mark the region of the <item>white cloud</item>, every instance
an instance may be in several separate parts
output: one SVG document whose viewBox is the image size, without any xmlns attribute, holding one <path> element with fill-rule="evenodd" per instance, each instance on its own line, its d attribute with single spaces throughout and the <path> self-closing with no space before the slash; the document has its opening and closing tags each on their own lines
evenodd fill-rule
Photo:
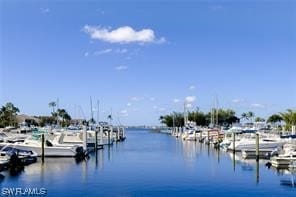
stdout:
<svg viewBox="0 0 296 197">
<path fill-rule="evenodd" d="M 129 68 L 126 66 L 119 66 L 115 67 L 115 70 L 119 71 L 123 70 L 127 70 Z"/>
<path fill-rule="evenodd" d="M 122 49 L 116 49 L 116 53 L 123 54 L 128 52 L 128 50 L 124 48 Z"/>
<path fill-rule="evenodd" d="M 252 105 L 251 103 L 251 107 L 258 108 L 264 108 L 266 107 L 262 104 L 257 103 L 253 103 Z"/>
<path fill-rule="evenodd" d="M 154 100 L 155 102 L 155 98 L 154 97 L 150 97 L 149 100 L 153 102 Z"/>
<path fill-rule="evenodd" d="M 120 111 L 120 116 L 124 117 L 128 116 L 128 111 L 125 109 L 124 109 Z"/>
<path fill-rule="evenodd" d="M 139 109 L 137 108 L 133 108 L 132 111 L 135 112 L 139 111 Z"/>
<path fill-rule="evenodd" d="M 94 55 L 101 55 L 106 54 L 112 52 L 112 49 L 110 48 L 109 49 L 99 50 L 101 51 L 96 51 L 95 50 Z"/>
<path fill-rule="evenodd" d="M 232 103 L 242 103 L 243 101 L 243 99 L 234 99 L 233 98 Z"/>
<path fill-rule="evenodd" d="M 179 103 L 180 101 L 181 100 L 176 98 L 174 99 L 173 100 L 174 103 Z"/>
<path fill-rule="evenodd" d="M 194 107 L 193 106 L 192 103 L 188 103 L 185 105 L 187 109 L 190 108 Z"/>
<path fill-rule="evenodd" d="M 132 105 L 129 101 L 127 104 L 128 107 L 132 106 Z"/>
<path fill-rule="evenodd" d="M 161 106 L 158 110 L 161 112 L 167 111 L 166 110 L 166 108 L 162 107 Z"/>
<path fill-rule="evenodd" d="M 189 85 L 189 90 L 195 90 L 197 88 L 193 85 L 191 85 L 190 87 Z"/>
<path fill-rule="evenodd" d="M 48 8 L 40 8 L 40 10 L 42 14 L 46 14 L 50 12 L 50 9 Z"/>
<path fill-rule="evenodd" d="M 196 97 L 194 96 L 188 96 L 185 98 L 185 102 L 188 103 L 193 103 L 196 99 Z"/>
<path fill-rule="evenodd" d="M 85 57 L 88 57 L 89 55 L 88 51 L 87 53 L 86 51 L 84 54 Z"/>
<path fill-rule="evenodd" d="M 133 96 L 135 97 L 131 97 L 130 100 L 133 101 L 138 101 L 143 100 L 143 97 L 139 97 Z"/>
<path fill-rule="evenodd" d="M 153 108 L 154 110 L 158 109 L 158 106 L 154 105 Z"/>
<path fill-rule="evenodd" d="M 120 43 L 124 44 L 129 43 L 153 43 L 153 42 L 157 43 L 161 43 L 165 42 L 165 38 L 156 39 L 154 32 L 152 29 L 144 29 L 137 31 L 132 28 L 133 27 L 127 26 L 119 27 L 119 28 L 111 30 L 110 28 L 106 28 L 97 26 L 93 26 L 85 25 L 83 29 L 87 34 L 89 34 L 92 39 L 95 39 L 100 40 L 111 43 Z"/>
</svg>

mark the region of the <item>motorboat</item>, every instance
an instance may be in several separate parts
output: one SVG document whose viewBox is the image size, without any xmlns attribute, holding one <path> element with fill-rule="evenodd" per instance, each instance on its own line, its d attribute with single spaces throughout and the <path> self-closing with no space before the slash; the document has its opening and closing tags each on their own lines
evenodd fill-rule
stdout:
<svg viewBox="0 0 296 197">
<path fill-rule="evenodd" d="M 228 147 L 227 150 L 232 150 L 233 152 L 233 147 L 235 151 L 240 151 L 244 149 L 248 150 L 251 149 L 256 149 L 256 139 L 255 134 L 250 134 L 250 135 L 242 137 L 241 140 L 237 141 L 236 140 L 234 145 L 232 141 Z M 278 137 L 269 135 L 261 135 L 259 138 L 259 149 L 275 149 L 284 145 L 286 142 Z"/>
<path fill-rule="evenodd" d="M 272 165 L 273 166 L 278 168 L 281 167 L 289 167 L 291 168 L 295 166 L 296 168 L 296 144 L 288 143 L 283 146 L 283 153 L 278 155 L 271 158 L 270 161 Z"/>
<path fill-rule="evenodd" d="M 82 146 L 76 145 L 60 146 L 56 146 L 48 140 L 46 140 L 44 144 L 44 156 L 49 157 L 74 157 L 78 155 L 83 153 L 84 151 Z M 23 150 L 36 152 L 38 156 L 41 156 L 42 154 L 42 142 L 39 140 L 31 139 L 27 139 L 23 142 L 18 142 L 14 143 L 14 148 Z"/>
<path fill-rule="evenodd" d="M 0 155 L 2 156 L 6 156 L 10 158 L 14 155 L 19 159 L 20 163 L 25 164 L 25 165 L 33 163 L 37 161 L 37 153 L 33 151 L 24 150 L 16 148 L 15 149 L 15 145 L 10 143 L 5 143 L 7 144 L 0 144 Z"/>
</svg>

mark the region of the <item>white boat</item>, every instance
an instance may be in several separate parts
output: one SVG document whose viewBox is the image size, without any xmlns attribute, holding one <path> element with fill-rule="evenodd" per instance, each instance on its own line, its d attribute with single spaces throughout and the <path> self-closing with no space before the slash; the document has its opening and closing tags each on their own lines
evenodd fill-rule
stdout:
<svg viewBox="0 0 296 197">
<path fill-rule="evenodd" d="M 273 157 L 270 159 L 272 166 L 277 167 L 289 167 L 291 168 L 295 166 L 296 168 L 296 145 L 288 143 L 289 144 L 285 144 L 283 148 L 283 153 L 278 155 L 278 156 Z"/>
<path fill-rule="evenodd" d="M 83 138 L 83 131 L 65 131 L 63 132 L 55 132 L 47 136 L 47 139 L 55 146 L 62 146 L 76 145 L 83 146 L 84 139 Z M 87 146 L 90 147 L 94 147 L 95 145 L 95 131 L 87 131 Z M 108 136 L 106 136 L 103 132 L 103 134 L 99 132 L 97 134 L 97 141 L 98 145 L 103 145 L 108 144 Z M 113 143 L 115 138 L 114 135 L 112 138 L 110 135 L 110 143 Z"/>
<path fill-rule="evenodd" d="M 3 143 L 1 144 L 0 145 L 0 155 L 2 156 L 6 156 L 10 159 L 13 154 L 17 155 L 17 156 L 23 164 L 28 164 L 33 163 L 37 161 L 37 156 L 38 156 L 36 152 L 29 150 L 31 151 L 19 149 L 15 147 L 15 144 L 11 143 Z"/>
<path fill-rule="evenodd" d="M 49 157 L 74 157 L 78 154 L 82 153 L 83 152 L 83 148 L 82 147 L 77 145 L 59 146 L 54 146 L 50 141 L 46 140 L 46 142 L 44 145 L 44 156 Z M 42 148 L 41 150 L 42 145 L 41 141 L 37 140 L 29 139 L 27 139 L 23 142 L 18 142 L 14 143 L 14 146 L 15 148 L 29 151 L 33 151 L 37 153 L 38 157 L 42 155 Z"/>
<path fill-rule="evenodd" d="M 275 149 L 284 145 L 286 142 L 278 137 L 270 136 L 260 136 L 259 139 L 259 149 Z M 239 141 L 235 141 L 234 147 L 235 151 L 240 151 L 244 149 L 256 149 L 256 140 L 255 135 L 250 135 L 247 137 L 241 138 L 241 140 Z M 230 142 L 232 143 L 228 146 L 228 150 L 233 150 L 233 142 Z"/>
</svg>

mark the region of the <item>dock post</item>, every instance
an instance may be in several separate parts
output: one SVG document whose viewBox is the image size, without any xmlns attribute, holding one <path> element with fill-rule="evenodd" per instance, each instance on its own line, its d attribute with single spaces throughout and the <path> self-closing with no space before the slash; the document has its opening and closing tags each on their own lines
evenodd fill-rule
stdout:
<svg viewBox="0 0 296 197">
<path fill-rule="evenodd" d="M 103 126 L 98 127 L 100 128 L 100 141 L 101 145 L 105 145 L 103 143 Z"/>
<path fill-rule="evenodd" d="M 113 133 L 113 126 L 111 126 L 110 129 L 110 139 L 112 145 L 113 143 L 114 138 Z"/>
<path fill-rule="evenodd" d="M 44 163 L 44 150 L 45 146 L 44 148 L 45 140 L 44 134 L 42 134 L 41 137 L 42 141 L 41 145 L 42 153 L 41 152 L 42 159 L 42 163 Z"/>
<path fill-rule="evenodd" d="M 123 125 L 122 130 L 122 138 L 125 138 L 125 127 Z"/>
<path fill-rule="evenodd" d="M 259 133 L 256 133 L 256 161 L 259 161 Z"/>
<path fill-rule="evenodd" d="M 87 151 L 87 127 L 85 126 L 83 126 L 83 147 L 84 151 Z"/>
<path fill-rule="evenodd" d="M 207 142 L 209 146 L 210 144 L 210 140 L 209 133 L 209 129 L 207 132 L 207 138 L 208 142 Z"/>
<path fill-rule="evenodd" d="M 97 152 L 98 148 L 98 138 L 97 140 L 98 136 L 98 132 L 99 131 L 95 130 L 95 149 Z"/>
<path fill-rule="evenodd" d="M 110 142 L 110 134 L 111 130 L 110 131 L 109 129 L 112 129 L 110 128 L 112 127 L 109 128 L 108 131 L 108 145 L 112 144 Z"/>
<path fill-rule="evenodd" d="M 197 133 L 198 132 L 194 131 L 194 140 L 197 141 Z"/>
<path fill-rule="evenodd" d="M 233 145 L 232 150 L 233 148 L 233 153 L 235 153 L 235 133 L 233 131 L 232 135 Z"/>
<path fill-rule="evenodd" d="M 119 141 L 120 141 L 120 127 L 117 127 L 116 140 Z"/>
</svg>

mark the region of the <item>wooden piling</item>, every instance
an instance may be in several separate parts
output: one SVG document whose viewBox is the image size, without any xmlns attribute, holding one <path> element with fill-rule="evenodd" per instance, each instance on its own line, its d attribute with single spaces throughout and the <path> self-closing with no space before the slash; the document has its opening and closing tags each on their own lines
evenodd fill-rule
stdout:
<svg viewBox="0 0 296 197">
<path fill-rule="evenodd" d="M 112 145 L 113 143 L 113 138 L 114 140 L 113 135 L 113 126 L 110 126 L 110 141 Z"/>
<path fill-rule="evenodd" d="M 120 127 L 117 127 L 116 140 L 119 141 L 120 141 Z"/>
<path fill-rule="evenodd" d="M 235 153 L 235 133 L 233 132 L 232 134 L 233 146 L 232 148 L 234 153 Z"/>
<path fill-rule="evenodd" d="M 96 152 L 98 149 L 98 138 L 97 140 L 98 136 L 98 131 L 96 129 L 95 134 L 95 148 Z"/>
<path fill-rule="evenodd" d="M 42 152 L 41 155 L 42 163 L 44 163 L 44 155 L 45 151 L 44 153 L 45 145 L 44 147 L 45 143 L 45 138 L 43 133 L 41 136 L 41 142 L 42 140 L 41 145 Z"/>
<path fill-rule="evenodd" d="M 112 131 L 108 129 L 108 145 L 112 144 L 110 142 L 110 132 Z M 111 129 L 111 127 L 109 128 Z"/>
<path fill-rule="evenodd" d="M 256 161 L 259 161 L 259 133 L 256 133 Z"/>
<path fill-rule="evenodd" d="M 83 126 L 83 147 L 84 151 L 87 151 L 87 127 L 85 126 Z"/>
<path fill-rule="evenodd" d="M 100 128 L 100 141 L 101 145 L 105 145 L 103 143 L 103 126 L 98 127 Z"/>
<path fill-rule="evenodd" d="M 209 129 L 207 132 L 207 141 L 208 139 L 207 144 L 210 145 L 210 140 L 209 133 Z"/>
</svg>

